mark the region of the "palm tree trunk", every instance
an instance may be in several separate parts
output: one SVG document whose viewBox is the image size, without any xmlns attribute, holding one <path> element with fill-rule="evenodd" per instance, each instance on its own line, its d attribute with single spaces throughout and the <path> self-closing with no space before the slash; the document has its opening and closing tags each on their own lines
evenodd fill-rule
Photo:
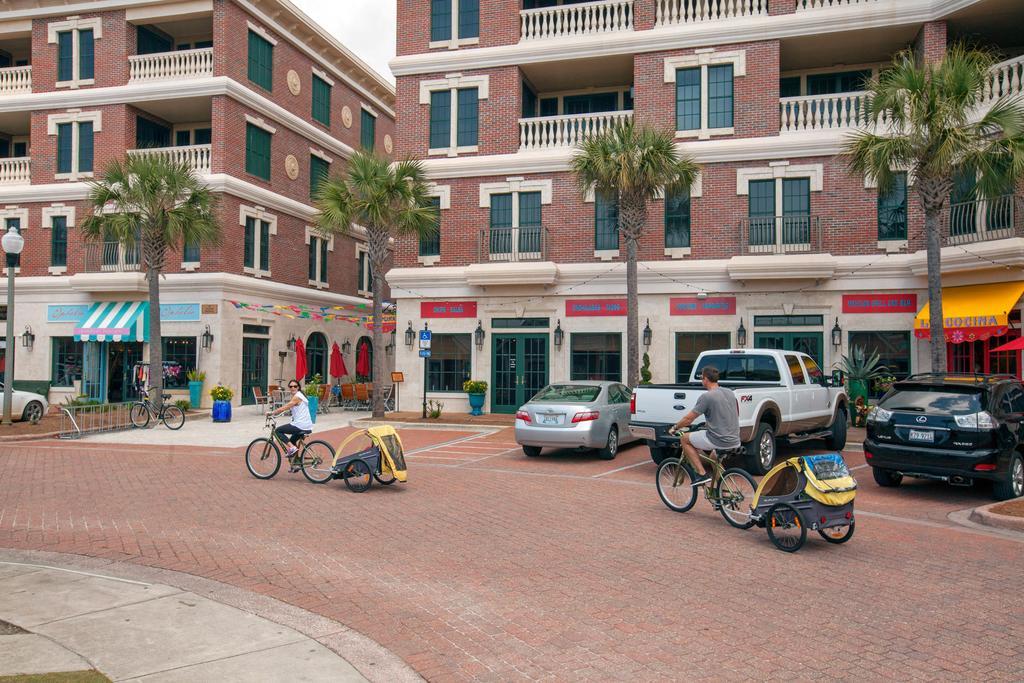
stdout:
<svg viewBox="0 0 1024 683">
<path fill-rule="evenodd" d="M 160 270 L 150 267 L 147 271 L 149 302 L 149 339 L 150 351 L 149 355 L 150 369 L 150 383 L 153 388 L 151 399 L 158 410 L 162 403 L 163 383 L 162 350 L 159 280 Z"/>
<path fill-rule="evenodd" d="M 941 254 L 942 240 L 940 208 L 928 207 L 925 211 L 926 246 L 928 279 L 929 318 L 931 370 L 935 372 L 947 372 L 947 360 L 942 299 Z"/>
<path fill-rule="evenodd" d="M 626 252 L 627 325 L 627 363 L 626 384 L 630 387 L 638 386 L 640 361 L 639 352 L 639 332 L 637 258 L 637 246 L 646 222 L 646 201 L 641 197 L 625 197 L 619 196 L 619 219 L 620 237 L 625 238 Z"/>
<path fill-rule="evenodd" d="M 383 280 L 386 261 L 389 232 L 384 230 L 368 228 L 368 254 L 372 275 L 371 281 L 373 326 L 372 333 L 372 341 L 373 355 L 371 373 L 371 378 L 374 388 L 372 400 L 372 415 L 376 420 L 385 417 L 384 404 L 385 386 L 384 388 L 385 362 L 383 323 Z"/>
</svg>

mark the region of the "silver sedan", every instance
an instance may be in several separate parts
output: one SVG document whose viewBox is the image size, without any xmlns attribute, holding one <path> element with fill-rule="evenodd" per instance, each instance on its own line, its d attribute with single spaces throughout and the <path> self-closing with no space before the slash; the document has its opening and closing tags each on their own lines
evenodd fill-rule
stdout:
<svg viewBox="0 0 1024 683">
<path fill-rule="evenodd" d="M 527 456 L 539 456 L 543 447 L 562 448 L 597 449 L 600 458 L 615 459 L 620 442 L 632 440 L 629 429 L 631 391 L 623 384 L 605 381 L 580 381 L 551 384 L 543 389 L 517 411 L 515 422 L 515 438 Z"/>
</svg>

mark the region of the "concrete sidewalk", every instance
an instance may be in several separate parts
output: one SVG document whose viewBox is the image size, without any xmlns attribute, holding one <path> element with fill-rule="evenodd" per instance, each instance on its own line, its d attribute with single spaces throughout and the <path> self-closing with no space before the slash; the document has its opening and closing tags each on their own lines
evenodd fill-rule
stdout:
<svg viewBox="0 0 1024 683">
<path fill-rule="evenodd" d="M 114 680 L 171 681 L 367 681 L 353 665 L 316 640 L 293 629 L 220 602 L 175 587 L 35 564 L 0 561 L 0 619 L 24 629 L 28 633 L 0 635 L 0 676 L 95 669 Z"/>
</svg>

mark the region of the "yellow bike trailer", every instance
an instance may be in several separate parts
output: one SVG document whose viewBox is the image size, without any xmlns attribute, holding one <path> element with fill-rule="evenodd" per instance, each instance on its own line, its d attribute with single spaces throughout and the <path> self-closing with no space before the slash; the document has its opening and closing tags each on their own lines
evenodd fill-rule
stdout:
<svg viewBox="0 0 1024 683">
<path fill-rule="evenodd" d="M 372 427 L 351 433 L 336 449 L 330 468 L 325 466 L 303 467 L 303 472 L 309 480 L 315 483 L 325 483 L 332 479 L 342 479 L 351 491 L 360 493 L 370 489 L 375 478 L 381 485 L 390 485 L 396 481 L 407 482 L 407 468 L 401 439 L 393 427 L 385 425 Z M 366 448 L 347 455 L 343 455 L 346 447 L 358 438 L 367 438 L 370 445 Z"/>
</svg>

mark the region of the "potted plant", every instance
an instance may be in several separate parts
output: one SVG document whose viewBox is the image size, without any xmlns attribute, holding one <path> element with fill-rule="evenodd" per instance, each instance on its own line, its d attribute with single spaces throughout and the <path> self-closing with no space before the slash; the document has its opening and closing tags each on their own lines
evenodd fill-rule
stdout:
<svg viewBox="0 0 1024 683">
<path fill-rule="evenodd" d="M 463 385 L 463 390 L 468 394 L 469 402 L 471 409 L 470 415 L 479 416 L 483 414 L 482 410 L 488 385 L 486 381 L 472 380 L 466 380 Z"/>
<path fill-rule="evenodd" d="M 840 365 L 848 383 L 848 391 L 850 399 L 855 401 L 860 396 L 867 402 L 869 383 L 878 378 L 887 374 L 887 367 L 879 363 L 880 357 L 877 352 L 868 354 L 864 348 L 859 346 L 852 346 L 849 356 L 843 356 Z"/>
<path fill-rule="evenodd" d="M 201 393 L 203 384 L 206 376 L 204 372 L 193 369 L 186 372 L 188 383 L 190 400 L 190 404 L 194 407 L 198 408 L 201 404 Z"/>
<path fill-rule="evenodd" d="M 890 374 L 885 374 L 875 379 L 872 386 L 876 395 L 881 396 L 887 393 L 892 387 L 896 380 L 896 378 Z"/>
<path fill-rule="evenodd" d="M 645 353 L 642 360 L 643 362 L 640 372 L 641 378 L 640 385 L 651 385 L 653 375 L 650 368 L 651 363 L 649 354 Z"/>
<path fill-rule="evenodd" d="M 214 422 L 230 422 L 232 413 L 231 408 L 231 401 L 233 397 L 233 391 L 229 388 L 219 384 L 210 391 L 210 396 L 213 401 L 212 418 Z"/>
<path fill-rule="evenodd" d="M 307 398 L 309 403 L 309 409 L 312 422 L 316 422 L 319 405 L 319 398 L 320 386 L 322 382 L 322 377 L 318 374 L 314 374 L 304 386 L 303 391 Z"/>
</svg>

